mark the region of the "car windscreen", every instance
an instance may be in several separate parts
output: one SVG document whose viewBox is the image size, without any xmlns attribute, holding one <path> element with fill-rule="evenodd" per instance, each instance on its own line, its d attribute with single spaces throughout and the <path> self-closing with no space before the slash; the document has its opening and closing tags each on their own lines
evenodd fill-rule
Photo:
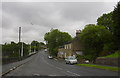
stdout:
<svg viewBox="0 0 120 78">
<path fill-rule="evenodd" d="M 69 58 L 70 60 L 74 60 L 76 58 Z"/>
</svg>

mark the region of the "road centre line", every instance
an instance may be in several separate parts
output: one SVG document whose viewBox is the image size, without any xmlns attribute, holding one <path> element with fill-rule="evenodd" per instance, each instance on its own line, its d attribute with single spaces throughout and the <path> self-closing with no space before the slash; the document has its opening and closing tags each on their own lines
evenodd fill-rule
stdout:
<svg viewBox="0 0 120 78">
<path fill-rule="evenodd" d="M 57 76 L 55 75 L 49 74 L 51 75 L 47 75 L 50 76 Z"/>
<path fill-rule="evenodd" d="M 66 71 L 66 72 L 74 74 L 76 76 L 81 76 L 78 74 L 74 73 L 70 71 Z"/>
<path fill-rule="evenodd" d="M 54 66 L 50 64 L 46 61 L 45 60 L 42 56 L 42 60 L 47 64 L 53 67 L 54 67 Z"/>
<path fill-rule="evenodd" d="M 56 69 L 63 70 L 63 69 L 59 67 L 55 67 L 58 68 Z"/>
</svg>

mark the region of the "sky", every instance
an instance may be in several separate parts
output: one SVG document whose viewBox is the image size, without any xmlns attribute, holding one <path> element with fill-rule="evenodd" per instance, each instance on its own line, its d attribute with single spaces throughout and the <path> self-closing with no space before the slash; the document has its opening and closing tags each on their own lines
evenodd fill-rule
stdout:
<svg viewBox="0 0 120 78">
<path fill-rule="evenodd" d="M 52 28 L 54 29 L 58 29 L 63 32 L 67 32 L 73 37 L 75 36 L 75 32 L 80 29 L 81 30 L 83 29 L 85 25 L 90 24 L 96 24 L 97 18 L 101 16 L 102 14 L 107 13 L 108 13 L 114 10 L 114 6 L 118 3 L 116 2 L 9 2 L 5 1 L 7 2 L 2 2 L 2 4 L 0 3 L 1 6 L 0 7 L 2 7 L 0 10 L 0 15 L 2 15 L 2 22 L 0 22 L 3 25 L 1 26 L 0 27 L 0 31 L 2 31 L 2 37 L 1 35 L 2 43 L 8 42 L 6 43 L 10 43 L 11 41 L 18 42 L 18 28 L 21 27 L 22 29 L 22 41 L 26 43 L 31 43 L 31 41 L 35 40 L 41 42 L 43 42 L 45 33 L 49 32 Z"/>
</svg>

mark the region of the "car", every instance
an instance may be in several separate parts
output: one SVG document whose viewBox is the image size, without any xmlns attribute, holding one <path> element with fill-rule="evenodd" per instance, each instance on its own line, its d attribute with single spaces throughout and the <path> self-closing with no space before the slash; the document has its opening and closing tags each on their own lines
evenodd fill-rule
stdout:
<svg viewBox="0 0 120 78">
<path fill-rule="evenodd" d="M 47 52 L 47 49 L 43 50 L 46 52 Z"/>
<path fill-rule="evenodd" d="M 53 57 L 52 56 L 48 56 L 49 59 L 53 59 Z"/>
<path fill-rule="evenodd" d="M 83 61 L 87 64 L 89 63 L 89 60 L 87 60 Z"/>
<path fill-rule="evenodd" d="M 69 56 L 66 58 L 65 59 L 66 64 L 77 64 L 77 59 L 76 58 L 72 56 Z"/>
</svg>

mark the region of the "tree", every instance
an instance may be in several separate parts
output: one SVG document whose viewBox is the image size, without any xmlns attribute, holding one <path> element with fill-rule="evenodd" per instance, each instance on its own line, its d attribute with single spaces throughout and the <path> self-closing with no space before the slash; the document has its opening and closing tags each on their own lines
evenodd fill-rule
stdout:
<svg viewBox="0 0 120 78">
<path fill-rule="evenodd" d="M 80 37 L 83 47 L 83 51 L 86 58 L 87 56 L 87 59 L 91 60 L 95 60 L 96 58 L 97 57 L 101 54 L 99 53 L 103 51 L 104 44 L 105 44 L 109 43 L 111 39 L 110 40 L 111 36 L 111 32 L 107 29 L 105 28 L 107 27 L 97 25 L 89 24 L 90 25 L 86 25 L 86 26 L 82 31 L 79 37 Z"/>
<path fill-rule="evenodd" d="M 67 32 L 62 32 L 57 29 L 52 29 L 51 31 L 46 33 L 44 36 L 44 40 L 46 41 L 47 45 L 47 46 L 49 49 L 50 54 L 54 56 L 57 56 L 57 54 L 59 46 L 61 46 L 65 44 L 67 42 L 73 39 L 72 38 Z"/>
<path fill-rule="evenodd" d="M 112 32 L 113 30 L 113 19 L 112 18 L 113 12 L 111 12 L 107 14 L 104 14 L 97 19 L 97 25 L 101 25 L 106 27 L 108 30 Z"/>
<path fill-rule="evenodd" d="M 115 50 L 120 50 L 120 0 L 114 9 L 112 18 L 113 20 L 114 25 L 113 28 L 113 32 L 114 42 Z"/>
<path fill-rule="evenodd" d="M 42 42 L 38 43 L 43 46 L 44 45 L 46 45 Z"/>
<path fill-rule="evenodd" d="M 10 44 L 6 44 L 6 43 L 2 45 L 2 53 L 3 57 L 9 57 L 7 58 L 12 57 L 19 57 L 20 55 L 22 43 L 21 42 L 17 43 L 16 43 L 12 41 Z M 28 53 L 29 48 L 27 44 L 23 43 L 23 48 L 24 54 L 22 55 L 26 56 L 30 53 Z"/>
<path fill-rule="evenodd" d="M 39 49 L 39 42 L 34 40 L 31 42 L 31 48 L 33 52 L 36 51 L 40 50 Z"/>
</svg>

